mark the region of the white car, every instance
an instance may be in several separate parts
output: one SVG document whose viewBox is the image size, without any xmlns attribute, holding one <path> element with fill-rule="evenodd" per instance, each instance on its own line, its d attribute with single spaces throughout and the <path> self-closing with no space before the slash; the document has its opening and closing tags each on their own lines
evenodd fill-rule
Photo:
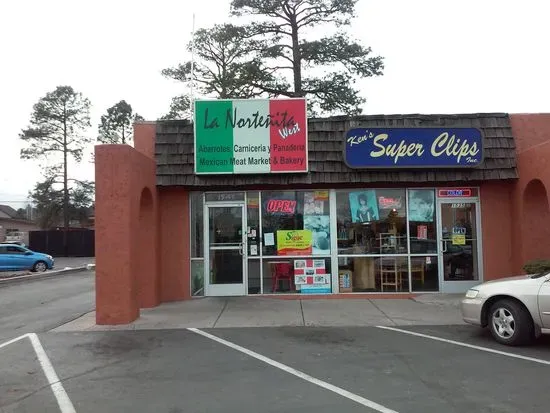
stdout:
<svg viewBox="0 0 550 413">
<path fill-rule="evenodd" d="M 541 273 L 500 279 L 483 283 L 468 290 L 461 304 L 462 317 L 465 322 L 483 327 L 489 327 L 493 337 L 497 342 L 507 345 L 520 345 L 529 343 L 533 338 L 538 337 L 542 334 L 550 334 L 550 273 Z"/>
</svg>

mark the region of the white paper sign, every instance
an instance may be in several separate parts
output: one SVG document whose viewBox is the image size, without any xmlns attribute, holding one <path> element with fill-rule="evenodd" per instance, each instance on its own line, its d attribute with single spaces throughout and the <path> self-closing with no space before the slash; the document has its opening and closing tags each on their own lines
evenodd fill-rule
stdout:
<svg viewBox="0 0 550 413">
<path fill-rule="evenodd" d="M 257 245 L 250 245 L 250 255 L 253 256 L 257 255 L 258 250 L 257 249 Z"/>
<path fill-rule="evenodd" d="M 264 245 L 267 246 L 271 246 L 275 245 L 274 234 L 275 233 L 265 233 L 264 236 Z"/>
</svg>

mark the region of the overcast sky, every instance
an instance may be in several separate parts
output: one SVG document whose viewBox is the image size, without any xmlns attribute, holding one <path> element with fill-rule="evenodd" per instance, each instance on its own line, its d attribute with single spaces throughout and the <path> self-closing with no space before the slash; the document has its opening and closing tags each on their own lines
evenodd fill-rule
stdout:
<svg viewBox="0 0 550 413">
<path fill-rule="evenodd" d="M 183 92 L 183 85 L 163 78 L 159 71 L 189 58 L 185 47 L 191 36 L 193 11 L 196 16 L 196 28 L 205 27 L 228 20 L 229 0 L 178 1 L 174 0 L 99 0 L 91 1 L 47 0 L 17 0 L 3 3 L 0 21 L 1 54 L 0 77 L 0 112 L 2 123 L 0 154 L 0 204 L 20 205 L 12 201 L 22 201 L 41 175 L 38 162 L 19 160 L 21 143 L 17 135 L 28 123 L 33 104 L 58 85 L 70 85 L 92 101 L 92 128 L 88 134 L 95 137 L 100 116 L 107 108 L 124 98 L 139 114 L 152 121 L 166 112 L 172 96 Z M 358 0 L 357 17 L 352 26 L 353 35 L 385 58 L 385 76 L 364 80 L 359 83 L 367 102 L 364 108 L 366 114 L 491 112 L 550 112 L 549 2 L 542 0 L 470 0 L 454 1 L 428 0 Z M 77 179 L 94 179 L 94 166 L 86 159 L 79 167 L 71 167 L 69 174 Z"/>
</svg>

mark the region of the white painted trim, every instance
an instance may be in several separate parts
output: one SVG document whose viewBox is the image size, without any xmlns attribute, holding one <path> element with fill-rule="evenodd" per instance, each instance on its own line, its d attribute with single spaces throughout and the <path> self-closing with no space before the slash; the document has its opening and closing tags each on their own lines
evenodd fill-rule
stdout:
<svg viewBox="0 0 550 413">
<path fill-rule="evenodd" d="M 329 226 L 330 230 L 331 272 L 331 289 L 332 293 L 339 293 L 339 276 L 338 253 L 338 244 L 337 221 L 337 212 L 336 191 L 332 188 L 329 192 Z"/>
<path fill-rule="evenodd" d="M 262 219 L 262 191 L 258 190 L 258 198 L 259 202 L 258 206 L 259 210 L 258 212 L 259 218 L 259 226 L 258 230 L 259 244 L 259 248 L 260 270 L 260 294 L 261 296 L 264 292 L 263 266 L 263 229 L 262 224 L 263 226 Z"/>
<path fill-rule="evenodd" d="M 247 288 L 248 266 L 246 236 L 246 197 L 245 201 L 241 201 L 218 203 L 204 203 L 203 208 L 204 256 L 204 296 L 242 296 L 247 295 Z M 213 247 L 212 250 L 242 250 L 242 282 L 235 284 L 210 284 L 210 243 L 209 208 L 218 208 L 221 207 L 241 207 L 241 228 L 242 246 Z"/>
<path fill-rule="evenodd" d="M 436 203 L 438 225 L 437 226 L 437 239 L 439 255 L 438 260 L 439 273 L 440 291 L 444 293 L 454 293 L 465 292 L 470 288 L 483 282 L 483 251 L 481 245 L 482 232 L 481 229 L 481 208 L 480 199 L 476 197 L 460 197 L 456 198 L 437 198 Z M 441 209 L 443 204 L 452 204 L 455 203 L 469 203 L 475 205 L 476 235 L 477 270 L 478 280 L 462 280 L 444 281 L 444 259 L 442 249 L 442 218 Z"/>
</svg>

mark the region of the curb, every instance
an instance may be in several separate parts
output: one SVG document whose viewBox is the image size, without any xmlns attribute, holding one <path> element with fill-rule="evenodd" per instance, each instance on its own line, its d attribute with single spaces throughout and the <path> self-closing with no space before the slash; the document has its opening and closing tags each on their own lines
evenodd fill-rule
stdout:
<svg viewBox="0 0 550 413">
<path fill-rule="evenodd" d="M 16 276 L 8 278 L 0 279 L 0 287 L 10 285 L 21 283 L 29 281 L 34 281 L 57 277 L 57 276 L 61 276 L 79 273 L 88 271 L 92 271 L 96 268 L 94 264 L 87 264 L 89 265 L 70 268 L 59 270 L 47 271 L 43 273 L 28 275 Z"/>
</svg>

